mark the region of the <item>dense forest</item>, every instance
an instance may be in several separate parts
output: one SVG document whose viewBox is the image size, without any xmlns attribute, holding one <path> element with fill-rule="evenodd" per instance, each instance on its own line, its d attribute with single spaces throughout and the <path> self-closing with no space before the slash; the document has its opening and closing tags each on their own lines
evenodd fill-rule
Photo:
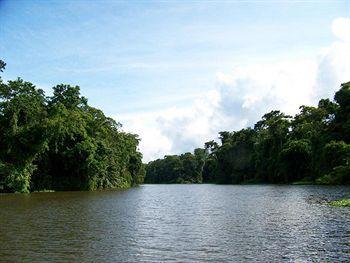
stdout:
<svg viewBox="0 0 350 263">
<path fill-rule="evenodd" d="M 193 153 L 186 153 L 179 156 L 175 155 L 166 156 L 162 159 L 151 161 L 146 168 L 145 183 L 217 183 L 228 184 L 251 183 L 306 183 L 329 184 L 350 184 L 350 82 L 341 85 L 341 89 L 335 93 L 334 101 L 327 99 L 320 100 L 317 107 L 305 106 L 300 106 L 300 112 L 293 117 L 286 115 L 279 111 L 272 111 L 264 115 L 253 127 L 232 132 L 224 131 L 219 133 L 220 144 L 213 140 L 206 142 L 203 149 L 195 149 Z"/>
<path fill-rule="evenodd" d="M 81 96 L 79 87 L 62 84 L 53 87 L 53 96 L 46 96 L 43 90 L 37 88 L 31 83 L 20 79 L 4 82 L 0 77 L 0 192 L 23 192 L 49 190 L 92 190 L 110 188 L 126 188 L 143 182 L 148 183 L 218 183 L 227 184 L 250 183 L 293 183 L 350 184 L 350 82 L 342 84 L 333 101 L 326 99 L 320 100 L 317 107 L 301 106 L 300 112 L 293 117 L 278 111 L 272 111 L 266 114 L 253 127 L 232 132 L 224 131 L 219 133 L 219 142 L 213 140 L 205 143 L 203 148 L 196 148 L 194 152 L 168 156 L 151 162 L 146 165 L 142 164 L 142 155 L 138 150 L 139 139 L 137 135 L 123 132 L 120 124 L 111 118 L 105 116 L 101 110 L 89 106 L 86 98 Z M 0 74 L 5 68 L 6 64 L 0 60 Z"/>
<path fill-rule="evenodd" d="M 86 98 L 80 96 L 80 87 L 61 84 L 54 87 L 52 96 L 47 97 L 42 89 L 37 89 L 34 85 L 19 78 L 5 83 L 0 76 L 0 192 L 23 192 L 47 190 L 91 190 L 109 188 L 125 188 L 142 182 L 146 170 L 142 162 L 142 156 L 138 149 L 139 137 L 135 135 L 121 131 L 121 124 L 105 116 L 101 110 L 89 106 Z M 0 60 L 0 73 L 4 70 L 6 64 Z"/>
</svg>

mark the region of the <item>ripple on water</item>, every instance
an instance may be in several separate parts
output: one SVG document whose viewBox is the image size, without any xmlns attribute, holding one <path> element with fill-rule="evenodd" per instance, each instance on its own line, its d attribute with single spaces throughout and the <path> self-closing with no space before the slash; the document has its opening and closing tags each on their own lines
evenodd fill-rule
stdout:
<svg viewBox="0 0 350 263">
<path fill-rule="evenodd" d="M 278 186 L 262 185 L 258 186 L 196 185 L 144 185 L 139 187 L 122 191 L 83 192 L 41 193 L 26 195 L 16 195 L 12 194 L 0 195 L 0 261 L 78 261 L 93 262 L 97 261 L 112 262 L 164 262 L 168 261 L 191 262 L 217 262 L 221 261 L 248 262 L 310 262 L 350 262 L 350 209 L 327 206 L 325 201 L 350 196 L 350 187 L 298 186 Z"/>
</svg>

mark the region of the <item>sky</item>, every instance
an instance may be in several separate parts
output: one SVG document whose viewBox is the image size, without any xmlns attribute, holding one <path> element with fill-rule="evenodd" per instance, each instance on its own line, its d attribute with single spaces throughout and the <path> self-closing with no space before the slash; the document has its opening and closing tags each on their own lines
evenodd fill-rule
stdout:
<svg viewBox="0 0 350 263">
<path fill-rule="evenodd" d="M 45 90 L 49 96 L 53 86 L 63 83 L 81 86 L 81 94 L 88 98 L 90 105 L 102 109 L 105 113 L 123 124 L 123 130 L 139 134 L 141 139 L 140 146 L 145 162 L 171 154 L 177 154 L 203 146 L 205 142 L 216 138 L 219 131 L 233 131 L 253 125 L 265 113 L 276 108 L 290 114 L 296 114 L 300 105 L 316 105 L 319 98 L 331 98 L 342 83 L 350 80 L 350 0 L 312 1 L 113 1 L 74 0 L 66 1 L 0 0 L 0 58 L 8 64 L 2 78 L 6 80 L 20 77 Z"/>
</svg>

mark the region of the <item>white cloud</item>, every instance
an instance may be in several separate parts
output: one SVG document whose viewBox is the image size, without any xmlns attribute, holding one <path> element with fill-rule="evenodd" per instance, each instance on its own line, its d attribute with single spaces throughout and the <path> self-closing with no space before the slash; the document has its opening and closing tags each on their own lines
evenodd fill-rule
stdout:
<svg viewBox="0 0 350 263">
<path fill-rule="evenodd" d="M 339 89 L 340 83 L 346 82 L 350 80 L 350 18 L 338 18 L 333 21 L 332 26 L 332 31 L 334 35 L 339 39 L 329 47 L 324 49 L 321 53 L 317 61 L 318 63 L 318 71 L 316 75 L 316 82 L 315 84 L 316 88 L 314 94 L 316 98 L 330 97 L 333 96 L 334 92 Z"/>
<path fill-rule="evenodd" d="M 345 42 L 350 42 L 350 19 L 348 18 L 336 18 L 332 23 L 332 30 L 333 34 L 341 40 Z"/>
<path fill-rule="evenodd" d="M 123 124 L 124 129 L 130 132 L 138 134 L 140 136 L 141 140 L 139 147 L 144 156 L 144 161 L 148 161 L 156 157 L 162 156 L 166 153 L 169 153 L 171 150 L 171 140 L 162 134 L 160 129 L 155 125 L 155 119 L 160 115 L 165 113 L 162 112 L 151 112 L 147 113 L 128 114 L 116 116 L 115 119 L 119 121 Z"/>
<path fill-rule="evenodd" d="M 219 131 L 226 130 L 237 130 L 253 124 L 265 113 L 274 109 L 278 109 L 288 114 L 296 114 L 299 106 L 305 104 L 316 104 L 320 98 L 331 98 L 342 83 L 350 80 L 350 18 L 338 18 L 333 21 L 332 30 L 337 39 L 332 45 L 320 51 L 318 56 L 313 59 L 286 61 L 278 63 L 262 64 L 236 68 L 229 72 L 217 72 L 216 76 L 217 80 L 216 86 L 210 91 L 194 100 L 193 105 L 187 108 L 180 108 L 174 107 L 156 112 L 133 114 L 129 116 L 122 116 L 118 120 L 124 123 L 125 129 L 139 134 L 142 139 L 140 148 L 144 155 L 144 162 L 161 157 L 165 154 L 179 153 L 203 146 L 204 142 L 216 138 Z"/>
</svg>

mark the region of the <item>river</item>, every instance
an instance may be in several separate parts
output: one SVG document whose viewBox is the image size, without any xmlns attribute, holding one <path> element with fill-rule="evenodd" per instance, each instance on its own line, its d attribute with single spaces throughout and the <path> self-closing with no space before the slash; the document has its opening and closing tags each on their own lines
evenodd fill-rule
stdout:
<svg viewBox="0 0 350 263">
<path fill-rule="evenodd" d="M 255 185 L 240 186 L 234 185 L 142 185 L 128 190 L 88 192 L 67 192 L 0 195 L 0 261 L 11 262 L 172 262 L 340 262 L 350 261 L 350 208 L 330 207 L 323 201 L 350 196 L 350 187 L 302 186 Z"/>
</svg>

